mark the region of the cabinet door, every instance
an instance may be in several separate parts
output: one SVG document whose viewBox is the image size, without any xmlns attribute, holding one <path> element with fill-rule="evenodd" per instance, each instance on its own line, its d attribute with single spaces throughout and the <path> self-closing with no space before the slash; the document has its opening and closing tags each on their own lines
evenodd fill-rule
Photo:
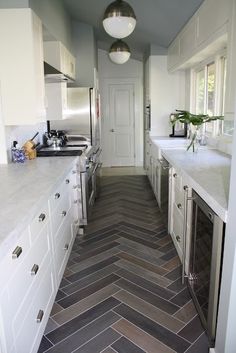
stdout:
<svg viewBox="0 0 236 353">
<path fill-rule="evenodd" d="M 180 40 L 178 36 L 173 42 L 171 45 L 168 49 L 168 55 L 167 60 L 168 70 L 170 70 L 170 71 L 176 67 L 180 61 Z"/>
<path fill-rule="evenodd" d="M 44 77 L 42 47 L 42 24 L 38 17 L 29 9 L 0 9 L 0 44 L 1 48 L 0 63 L 1 91 L 0 90 L 2 114 L 5 125 L 15 125 L 34 124 L 45 120 L 44 91 Z"/>
<path fill-rule="evenodd" d="M 195 17 L 193 17 L 190 22 L 186 25 L 183 31 L 181 32 L 180 37 L 180 53 L 181 61 L 189 59 L 192 55 L 193 56 L 196 45 L 196 21 Z"/>
<path fill-rule="evenodd" d="M 230 0 L 205 0 L 199 10 L 197 16 L 197 45 L 199 45 L 213 37 L 220 28 L 226 23 L 230 16 L 229 15 L 230 9 L 229 11 L 230 4 Z"/>
<path fill-rule="evenodd" d="M 60 82 L 58 83 L 46 83 L 46 87 L 47 107 L 46 112 L 47 120 L 61 120 L 66 119 L 67 115 L 68 100 L 67 99 L 67 83 L 65 82 Z"/>
</svg>

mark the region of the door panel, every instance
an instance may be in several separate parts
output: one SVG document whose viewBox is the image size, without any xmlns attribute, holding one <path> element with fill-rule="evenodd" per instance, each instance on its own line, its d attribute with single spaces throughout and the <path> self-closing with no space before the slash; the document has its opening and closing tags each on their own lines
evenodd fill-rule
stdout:
<svg viewBox="0 0 236 353">
<path fill-rule="evenodd" d="M 110 123 L 110 166 L 133 166 L 135 161 L 134 160 L 134 88 L 132 84 L 115 84 L 113 85 L 109 85 L 109 101 Z"/>
</svg>

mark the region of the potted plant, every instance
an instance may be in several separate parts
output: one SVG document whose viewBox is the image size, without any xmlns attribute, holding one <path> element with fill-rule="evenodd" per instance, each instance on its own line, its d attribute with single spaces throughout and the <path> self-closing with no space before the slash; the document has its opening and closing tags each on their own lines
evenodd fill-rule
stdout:
<svg viewBox="0 0 236 353">
<path fill-rule="evenodd" d="M 173 125 L 177 122 L 183 123 L 187 123 L 191 132 L 190 137 L 191 141 L 187 148 L 187 151 L 192 147 L 193 152 L 195 152 L 195 144 L 197 140 L 197 137 L 200 131 L 200 127 L 205 123 L 206 123 L 217 120 L 222 120 L 225 118 L 222 116 L 211 116 L 203 114 L 193 114 L 187 111 L 183 110 L 176 110 L 176 113 L 171 114 L 171 122 Z"/>
</svg>

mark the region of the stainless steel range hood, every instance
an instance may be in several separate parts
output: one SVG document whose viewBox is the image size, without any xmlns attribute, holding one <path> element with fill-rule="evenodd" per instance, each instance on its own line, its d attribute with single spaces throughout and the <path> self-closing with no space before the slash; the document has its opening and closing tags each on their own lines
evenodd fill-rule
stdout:
<svg viewBox="0 0 236 353">
<path fill-rule="evenodd" d="M 44 62 L 44 68 L 45 82 L 48 83 L 52 83 L 65 82 L 72 83 L 75 81 L 68 76 L 67 76 L 59 71 L 55 68 L 48 64 L 49 63 Z"/>
</svg>

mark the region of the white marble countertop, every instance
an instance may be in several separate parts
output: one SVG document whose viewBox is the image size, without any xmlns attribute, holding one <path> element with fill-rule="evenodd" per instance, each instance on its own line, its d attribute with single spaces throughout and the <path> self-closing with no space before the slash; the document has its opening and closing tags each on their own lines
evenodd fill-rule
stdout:
<svg viewBox="0 0 236 353">
<path fill-rule="evenodd" d="M 230 156 L 213 149 L 206 149 L 208 148 L 199 149 L 198 152 L 194 153 L 185 149 L 168 149 L 162 148 L 162 154 L 164 158 L 166 158 L 173 167 L 180 171 L 184 178 L 186 183 L 195 190 L 225 223 L 227 220 L 227 215 L 229 192 L 230 169 L 231 161 Z"/>
<path fill-rule="evenodd" d="M 0 256 L 6 254 L 12 245 L 13 241 L 17 239 L 25 229 L 36 213 L 41 203 L 46 202 L 49 196 L 53 191 L 54 187 L 66 176 L 72 167 L 77 157 L 40 157 L 26 162 L 22 164 L 18 164 L 0 165 L 0 202 L 1 206 L 0 211 Z"/>
</svg>

